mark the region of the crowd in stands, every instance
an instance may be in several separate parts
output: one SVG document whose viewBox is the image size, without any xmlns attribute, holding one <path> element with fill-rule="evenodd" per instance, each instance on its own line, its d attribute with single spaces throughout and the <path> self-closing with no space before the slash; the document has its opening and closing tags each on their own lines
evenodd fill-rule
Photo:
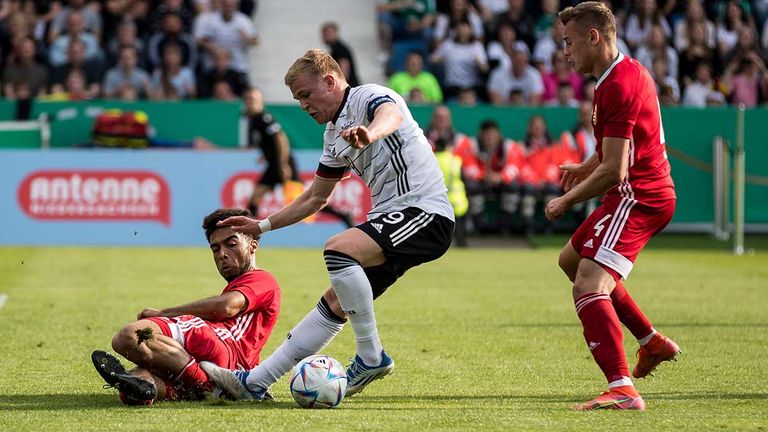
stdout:
<svg viewBox="0 0 768 432">
<path fill-rule="evenodd" d="M 558 10 L 579 2 L 570 0 L 379 0 L 376 4 L 381 48 L 391 86 L 410 101 L 426 103 L 455 102 L 471 105 L 481 101 L 497 105 L 558 106 L 576 106 L 587 97 L 589 81 L 572 70 L 563 57 L 562 26 L 557 19 Z M 768 47 L 768 0 L 609 0 L 617 17 L 619 50 L 633 56 L 648 69 L 656 83 L 661 104 L 697 107 L 730 104 L 754 107 L 768 102 L 768 74 L 764 60 Z"/>
<path fill-rule="evenodd" d="M 132 101 L 137 99 L 174 100 L 199 97 L 233 100 L 241 96 L 249 86 L 247 74 L 247 51 L 259 41 L 252 17 L 256 4 L 254 0 L 54 0 L 50 1 L 2 0 L 0 4 L 0 63 L 2 67 L 2 96 L 10 99 L 43 98 L 58 100 L 81 100 L 102 98 Z"/>
</svg>

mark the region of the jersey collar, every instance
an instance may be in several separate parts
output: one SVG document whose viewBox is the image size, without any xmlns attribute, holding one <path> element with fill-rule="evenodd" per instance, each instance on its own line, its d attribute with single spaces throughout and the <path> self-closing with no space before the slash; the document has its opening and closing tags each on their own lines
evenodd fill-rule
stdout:
<svg viewBox="0 0 768 432">
<path fill-rule="evenodd" d="M 595 86 L 595 89 L 604 81 L 617 64 L 621 62 L 625 57 L 620 51 L 619 52 L 616 58 L 606 71 L 601 75 L 597 82 Z"/>
<path fill-rule="evenodd" d="M 350 92 L 351 88 L 349 85 L 345 90 L 343 98 L 341 103 L 338 109 L 333 118 L 332 123 L 334 123 L 335 124 L 347 102 L 348 96 Z"/>
</svg>

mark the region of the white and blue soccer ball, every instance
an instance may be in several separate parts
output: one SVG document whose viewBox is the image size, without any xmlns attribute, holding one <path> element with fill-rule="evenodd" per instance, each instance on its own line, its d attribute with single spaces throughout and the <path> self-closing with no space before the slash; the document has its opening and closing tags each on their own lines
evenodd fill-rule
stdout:
<svg viewBox="0 0 768 432">
<path fill-rule="evenodd" d="M 295 401 L 303 408 L 332 408 L 338 406 L 341 402 L 347 389 L 347 378 L 345 368 L 335 359 L 326 355 L 314 355 L 301 360 L 292 370 L 290 381 L 290 391 Z"/>
</svg>

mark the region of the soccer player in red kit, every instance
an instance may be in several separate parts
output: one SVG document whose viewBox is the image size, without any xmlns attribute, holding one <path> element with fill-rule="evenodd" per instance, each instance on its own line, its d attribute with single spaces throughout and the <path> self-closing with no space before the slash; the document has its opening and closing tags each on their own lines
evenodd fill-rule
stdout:
<svg viewBox="0 0 768 432">
<path fill-rule="evenodd" d="M 579 405 L 576 409 L 645 409 L 645 403 L 634 387 L 623 348 L 622 322 L 639 341 L 638 362 L 631 375 L 637 378 L 645 377 L 663 361 L 672 360 L 680 350 L 676 343 L 657 332 L 624 288 L 622 280 L 627 278 L 638 254 L 650 238 L 665 227 L 673 216 L 676 198 L 665 149 L 664 133 L 653 79 L 640 63 L 616 50 L 616 19 L 604 3 L 590 1 L 566 8 L 558 15 L 564 26 L 565 55 L 568 61 L 579 73 L 591 74 L 597 78 L 592 117 L 597 146 L 595 155 L 583 163 L 562 165 L 564 195 L 549 202 L 544 211 L 549 220 L 559 219 L 574 204 L 604 194 L 601 204 L 577 230 L 560 254 L 559 265 L 573 283 L 573 298 L 587 344 L 595 360 L 607 378 L 609 390 L 594 399 Z"/>
<path fill-rule="evenodd" d="M 138 314 L 138 320 L 122 328 L 113 338 L 112 345 L 115 350 L 139 367 L 128 372 L 117 358 L 103 351 L 94 351 L 92 358 L 95 367 L 108 384 L 119 389 L 121 400 L 127 404 L 151 405 L 155 400 L 199 399 L 214 387 L 197 362 L 208 361 L 229 369 L 250 369 L 259 364 L 259 356 L 273 329 L 279 313 L 281 296 L 278 284 L 271 274 L 257 267 L 254 254 L 258 246 L 258 240 L 248 234 L 238 233 L 227 227 L 219 227 L 217 223 L 232 216 L 251 216 L 249 211 L 237 209 L 220 209 L 205 217 L 203 225 L 218 271 L 228 283 L 220 295 L 202 299 L 179 306 L 162 309 L 146 308 Z"/>
</svg>

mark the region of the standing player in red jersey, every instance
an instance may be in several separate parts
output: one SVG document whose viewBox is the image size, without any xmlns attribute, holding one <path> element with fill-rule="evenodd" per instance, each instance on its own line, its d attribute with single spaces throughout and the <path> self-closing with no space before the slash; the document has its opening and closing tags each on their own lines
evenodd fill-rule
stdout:
<svg viewBox="0 0 768 432">
<path fill-rule="evenodd" d="M 577 230 L 560 254 L 559 265 L 573 283 L 573 298 L 587 344 L 595 360 L 607 378 L 609 391 L 576 407 L 581 410 L 604 409 L 645 410 L 645 403 L 633 386 L 623 347 L 622 322 L 639 341 L 638 362 L 631 375 L 637 378 L 645 377 L 663 361 L 672 360 L 680 350 L 677 344 L 657 332 L 623 286 L 622 280 L 627 278 L 640 251 L 651 237 L 663 229 L 673 216 L 676 198 L 665 149 L 664 133 L 653 79 L 641 64 L 616 50 L 616 19 L 604 3 L 590 1 L 566 8 L 558 15 L 564 26 L 565 55 L 568 61 L 579 72 L 597 77 L 592 117 L 597 146 L 595 155 L 583 163 L 562 165 L 562 184 L 565 194 L 549 202 L 545 210 L 548 220 L 558 219 L 574 204 L 605 194 L 600 205 Z"/>
<path fill-rule="evenodd" d="M 217 223 L 233 216 L 251 216 L 249 211 L 237 209 L 220 209 L 205 217 L 203 225 L 218 271 L 228 283 L 220 295 L 165 309 L 146 308 L 138 314 L 138 320 L 122 328 L 111 341 L 114 350 L 139 366 L 130 372 L 125 370 L 117 358 L 103 351 L 94 351 L 92 355 L 94 365 L 107 384 L 120 390 L 120 399 L 127 404 L 151 405 L 155 400 L 199 399 L 214 387 L 198 364 L 202 361 L 212 362 L 222 367 L 234 369 L 250 369 L 259 364 L 259 356 L 275 325 L 280 309 L 280 289 L 272 274 L 257 267 L 254 254 L 259 243 L 252 235 L 236 232 L 228 227 L 219 227 Z"/>
</svg>

